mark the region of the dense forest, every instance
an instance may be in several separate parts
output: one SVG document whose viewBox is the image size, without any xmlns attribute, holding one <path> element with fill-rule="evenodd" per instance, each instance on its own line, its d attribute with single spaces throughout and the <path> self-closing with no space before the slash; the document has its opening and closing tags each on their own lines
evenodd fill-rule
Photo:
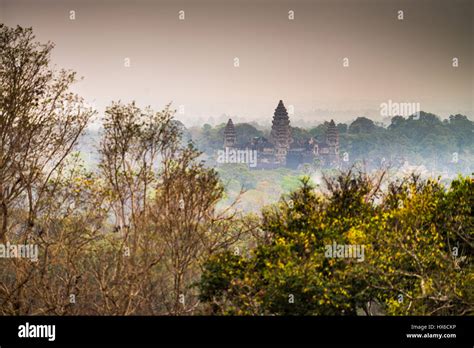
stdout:
<svg viewBox="0 0 474 348">
<path fill-rule="evenodd" d="M 197 137 L 191 128 L 187 134 L 175 120 L 172 106 L 158 112 L 132 103 L 112 102 L 101 117 L 103 127 L 98 150 L 98 166 L 92 169 L 85 165 L 76 146 L 96 113 L 69 89 L 76 80 L 75 72 L 54 69 L 50 61 L 53 44 L 38 44 L 31 29 L 0 27 L 0 314 L 5 315 L 353 315 L 474 315 L 474 274 L 473 269 L 474 217 L 472 213 L 474 181 L 462 175 L 446 184 L 437 179 L 424 179 L 414 173 L 393 181 L 384 169 L 368 173 L 355 164 L 343 172 L 327 173 L 316 186 L 311 177 L 287 178 L 287 191 L 276 203 L 267 205 L 257 213 L 247 213 L 237 209 L 239 195 L 228 204 L 220 205 L 227 197 L 224 176 L 204 162 L 200 151 L 220 147 L 222 127 L 214 128 L 204 125 Z M 361 117 L 349 125 L 338 125 L 342 142 L 353 158 L 381 150 L 382 144 L 425 157 L 434 151 L 459 152 L 459 160 L 472 164 L 472 122 L 460 114 L 442 122 L 436 116 L 422 113 L 419 119 L 395 117 L 387 129 Z M 338 250 L 328 255 L 328 246 L 357 246 L 358 259 Z M 294 129 L 294 136 L 322 135 L 325 124 L 308 131 Z M 251 125 L 236 125 L 239 134 L 249 136 L 262 133 Z M 24 244 L 36 246 L 39 254 L 29 258 L 18 252 Z M 226 175 L 245 173 L 237 166 L 228 169 Z"/>
</svg>

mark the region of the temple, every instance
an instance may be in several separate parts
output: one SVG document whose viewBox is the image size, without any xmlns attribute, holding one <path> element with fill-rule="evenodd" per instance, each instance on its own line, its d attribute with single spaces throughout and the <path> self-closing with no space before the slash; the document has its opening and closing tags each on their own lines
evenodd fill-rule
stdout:
<svg viewBox="0 0 474 348">
<path fill-rule="evenodd" d="M 337 129 L 335 124 L 332 119 L 329 123 L 328 128 L 326 132 L 326 139 L 321 142 L 316 144 L 316 149 L 315 153 L 317 157 L 321 162 L 322 165 L 328 167 L 336 167 L 340 164 L 339 151 L 339 137 Z"/>
<path fill-rule="evenodd" d="M 337 128 L 333 120 L 330 121 L 324 138 L 320 141 L 313 137 L 297 142 L 292 138 L 289 115 L 286 108 L 282 100 L 280 100 L 274 112 L 269 140 L 264 137 L 259 137 L 253 138 L 251 142 L 247 144 L 238 145 L 237 134 L 233 122 L 229 119 L 224 130 L 224 149 L 229 148 L 244 150 L 254 150 L 257 154 L 257 162 L 256 169 L 273 169 L 283 167 L 297 169 L 306 164 L 324 167 L 337 167 L 340 165 L 339 152 L 339 138 Z"/>
<path fill-rule="evenodd" d="M 278 105 L 275 110 L 272 123 L 272 127 L 270 137 L 270 142 L 274 145 L 275 151 L 275 162 L 282 166 L 286 166 L 286 162 L 289 149 L 292 142 L 291 132 L 290 127 L 290 123 L 287 111 L 284 105 L 282 100 L 280 100 Z"/>
<path fill-rule="evenodd" d="M 227 148 L 234 148 L 236 145 L 236 134 L 235 129 L 233 123 L 231 119 L 229 119 L 224 131 L 224 149 Z"/>
</svg>

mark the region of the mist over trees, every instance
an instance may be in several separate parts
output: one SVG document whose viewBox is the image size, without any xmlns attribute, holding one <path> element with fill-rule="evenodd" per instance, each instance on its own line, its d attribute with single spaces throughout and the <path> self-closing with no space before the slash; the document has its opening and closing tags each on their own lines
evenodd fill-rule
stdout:
<svg viewBox="0 0 474 348">
<path fill-rule="evenodd" d="M 211 149 L 220 146 L 222 127 L 218 129 L 205 125 L 199 130 L 186 130 L 175 118 L 171 105 L 159 111 L 132 103 L 112 102 L 102 116 L 103 126 L 98 147 L 98 165 L 94 168 L 87 167 L 76 148 L 95 112 L 69 89 L 76 80 L 74 72 L 53 69 L 50 59 L 53 43 L 38 44 L 31 29 L 0 26 L 0 315 L 194 315 L 198 314 L 281 315 L 393 315 L 408 314 L 437 315 L 446 314 L 469 315 L 474 311 L 472 259 L 474 232 L 472 178 L 459 176 L 447 186 L 436 180 L 428 180 L 412 175 L 398 181 L 387 182 L 385 170 L 369 174 L 354 169 L 326 176 L 318 187 L 306 176 L 300 181 L 286 175 L 282 181 L 288 191 L 277 203 L 268 205 L 259 212 L 246 213 L 236 208 L 237 201 L 221 206 L 226 196 L 225 182 L 232 179 L 231 172 L 253 184 L 248 170 L 232 166 L 220 173 L 202 161 L 201 147 Z M 458 148 L 460 160 L 470 161 L 472 146 L 472 122 L 459 114 L 443 122 L 433 115 L 421 113 L 419 120 L 395 117 L 387 129 L 361 117 L 350 125 L 338 125 L 341 136 L 355 154 L 380 150 L 374 143 L 405 146 L 404 142 L 390 142 L 390 136 L 403 138 L 424 154 L 442 148 L 448 152 Z M 365 246 L 363 259 L 328 257 L 327 246 L 334 244 Z M 242 143 L 265 132 L 245 123 L 235 126 Z M 325 125 L 310 130 L 294 129 L 295 137 L 318 136 Z M 19 254 L 17 246 L 35 246 L 39 253 L 33 258 Z"/>
<path fill-rule="evenodd" d="M 406 162 L 413 166 L 424 166 L 430 170 L 435 170 L 453 176 L 460 172 L 470 174 L 473 170 L 472 165 L 474 158 L 474 122 L 463 115 L 451 115 L 448 119 L 442 120 L 436 115 L 421 111 L 418 115 L 413 115 L 408 117 L 398 116 L 393 117 L 390 123 L 386 128 L 365 117 L 358 117 L 350 124 L 341 123 L 337 124 L 340 144 L 340 155 L 346 154 L 349 164 L 363 162 L 371 169 L 379 168 L 383 162 L 396 168 L 401 166 Z M 192 139 L 200 150 L 211 155 L 217 150 L 223 148 L 223 134 L 225 123 L 214 127 L 206 124 L 199 129 L 195 127 L 190 130 Z M 253 137 L 269 137 L 269 130 L 261 130 L 248 123 L 235 124 L 238 146 L 245 147 Z M 291 127 L 292 136 L 296 144 L 314 137 L 319 141 L 323 141 L 329 122 L 326 121 L 316 127 L 309 129 Z"/>
</svg>

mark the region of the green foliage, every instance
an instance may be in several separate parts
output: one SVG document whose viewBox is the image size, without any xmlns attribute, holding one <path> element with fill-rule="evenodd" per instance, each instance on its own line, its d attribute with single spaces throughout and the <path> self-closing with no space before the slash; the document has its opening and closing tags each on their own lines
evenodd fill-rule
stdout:
<svg viewBox="0 0 474 348">
<path fill-rule="evenodd" d="M 472 255 L 473 224 L 471 211 L 473 183 L 469 178 L 458 178 L 447 190 L 437 181 L 422 181 L 415 176 L 390 184 L 385 192 L 380 191 L 382 176 L 371 178 L 365 174 L 350 172 L 326 180 L 327 191 L 323 194 L 315 191 L 307 178 L 302 180 L 301 187 L 276 205 L 265 208 L 262 212 L 260 228 L 265 237 L 260 239 L 258 245 L 246 256 L 226 252 L 214 256 L 205 263 L 200 285 L 201 299 L 211 304 L 212 313 L 245 315 L 249 314 L 284 315 L 354 315 L 358 313 L 374 314 L 372 307 L 379 307 L 381 313 L 399 315 L 472 314 L 474 309 Z M 326 257 L 325 248 L 333 243 L 364 246 L 365 260 Z M 453 257 L 452 245 L 459 245 L 459 253 Z"/>
<path fill-rule="evenodd" d="M 286 192 L 290 192 L 296 190 L 300 185 L 300 180 L 297 176 L 291 175 L 287 175 L 283 177 L 281 184 L 282 189 Z"/>
<path fill-rule="evenodd" d="M 225 124 L 221 124 L 215 127 L 205 123 L 200 129 L 192 128 L 190 134 L 191 134 L 196 145 L 200 150 L 209 154 L 213 154 L 214 151 L 218 149 L 222 149 L 224 144 L 224 134 Z M 259 130 L 252 125 L 247 123 L 240 123 L 235 125 L 237 146 L 244 147 L 249 144 L 254 137 L 263 137 L 263 132 Z"/>
<path fill-rule="evenodd" d="M 256 186 L 256 181 L 252 173 L 247 164 L 223 164 L 218 169 L 219 174 L 221 179 L 224 183 L 228 183 L 233 180 L 238 181 L 240 185 L 238 190 L 242 189 L 246 190 L 250 189 L 254 189 Z"/>
<path fill-rule="evenodd" d="M 290 127 L 292 137 L 295 142 L 300 143 L 307 141 L 312 137 L 311 133 L 309 131 L 302 128 L 296 127 Z"/>
<path fill-rule="evenodd" d="M 348 129 L 349 134 L 350 133 L 356 134 L 363 133 L 370 133 L 374 132 L 378 128 L 383 128 L 381 127 L 377 127 L 372 120 L 369 119 L 365 117 L 358 117 L 355 121 L 351 123 Z"/>
<path fill-rule="evenodd" d="M 472 294 L 473 281 L 472 258 L 472 246 L 473 229 L 471 207 L 467 199 L 472 196 L 473 183 L 469 178 L 462 178 L 453 182 L 447 191 L 438 181 L 430 180 L 424 182 L 413 176 L 411 179 L 392 186 L 386 200 L 387 204 L 378 216 L 374 216 L 374 223 L 366 227 L 365 231 L 371 241 L 367 269 L 372 278 L 372 286 L 379 289 L 379 299 L 385 302 L 387 313 L 401 315 L 431 315 L 436 314 L 447 315 L 472 313 L 474 301 Z M 471 241 L 461 246 L 455 242 L 461 236 Z M 452 244 L 458 245 L 459 250 L 453 254 Z M 457 197 L 457 203 L 453 204 L 453 197 Z"/>
</svg>

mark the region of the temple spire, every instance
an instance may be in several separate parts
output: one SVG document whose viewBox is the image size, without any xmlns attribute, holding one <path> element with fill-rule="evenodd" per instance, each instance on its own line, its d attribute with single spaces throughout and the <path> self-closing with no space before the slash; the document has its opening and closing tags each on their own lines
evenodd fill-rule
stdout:
<svg viewBox="0 0 474 348">
<path fill-rule="evenodd" d="M 338 131 L 334 121 L 331 118 L 326 134 L 326 139 L 328 144 L 335 145 L 339 143 L 338 135 Z"/>
<path fill-rule="evenodd" d="M 229 119 L 224 130 L 224 148 L 231 148 L 235 147 L 236 143 L 236 134 L 234 125 L 232 121 L 232 119 Z"/>
<path fill-rule="evenodd" d="M 337 128 L 334 121 L 331 118 L 326 134 L 326 141 L 328 145 L 328 150 L 327 157 L 326 161 L 328 166 L 338 166 L 340 162 L 339 153 L 339 137 Z"/>
<path fill-rule="evenodd" d="M 273 119 L 271 132 L 270 141 L 274 144 L 276 152 L 276 159 L 279 163 L 284 164 L 286 163 L 286 158 L 290 144 L 292 141 L 290 129 L 290 123 L 287 111 L 282 100 L 280 100 L 275 110 Z"/>
</svg>

